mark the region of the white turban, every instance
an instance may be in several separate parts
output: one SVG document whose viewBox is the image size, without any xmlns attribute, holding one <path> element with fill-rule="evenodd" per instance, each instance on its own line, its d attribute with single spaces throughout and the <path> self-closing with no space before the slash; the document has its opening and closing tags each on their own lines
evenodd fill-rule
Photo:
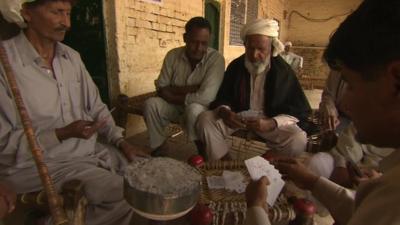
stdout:
<svg viewBox="0 0 400 225">
<path fill-rule="evenodd" d="M 284 45 L 286 46 L 288 46 L 292 47 L 293 46 L 292 42 L 288 41 L 287 42 L 286 41 Z"/>
<path fill-rule="evenodd" d="M 246 40 L 246 36 L 256 34 L 264 35 L 269 37 L 272 38 L 272 45 L 274 48 L 274 50 L 272 54 L 274 57 L 278 56 L 283 50 L 284 52 L 284 46 L 281 41 L 280 42 L 278 38 L 279 34 L 279 25 L 277 21 L 272 19 L 257 19 L 244 25 L 241 31 L 240 35 L 242 40 L 244 41 Z"/>
<path fill-rule="evenodd" d="M 22 8 L 22 5 L 27 2 L 32 2 L 36 0 L 0 0 L 0 11 L 4 19 L 11 23 L 15 23 L 19 26 L 21 27 L 25 27 L 25 23 L 23 18 L 22 17 L 20 12 Z"/>
</svg>

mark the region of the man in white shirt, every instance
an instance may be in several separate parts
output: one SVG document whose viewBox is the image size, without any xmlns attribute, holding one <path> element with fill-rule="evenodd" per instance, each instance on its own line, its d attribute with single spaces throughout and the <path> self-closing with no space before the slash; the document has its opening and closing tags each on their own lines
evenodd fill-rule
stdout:
<svg viewBox="0 0 400 225">
<path fill-rule="evenodd" d="M 290 51 L 293 45 L 292 42 L 288 41 L 289 42 L 285 42 L 285 50 L 281 53 L 281 57 L 289 64 L 296 73 L 297 74 L 299 75 L 303 67 L 303 57 L 300 56 Z"/>
<path fill-rule="evenodd" d="M 144 155 L 141 151 L 124 140 L 121 128 L 116 126 L 107 107 L 101 100 L 98 90 L 85 67 L 78 52 L 61 43 L 70 25 L 70 14 L 74 0 L 44 0 L 16 1 L 8 0 L 2 3 L 1 13 L 10 21 L 21 19 L 20 23 L 25 28 L 15 37 L 2 43 L 7 54 L 26 108 L 29 114 L 39 144 L 43 150 L 43 159 L 57 189 L 65 182 L 76 179 L 82 181 L 88 204 L 86 219 L 86 224 L 115 224 L 128 225 L 134 212 L 123 197 L 123 180 L 122 173 L 125 165 L 137 155 Z M 4 65 L 0 65 L 0 178 L 9 184 L 17 194 L 42 190 L 42 186 L 13 98 L 5 76 Z M 102 137 L 102 143 L 97 139 Z"/>
<path fill-rule="evenodd" d="M 194 128 L 199 114 L 207 109 L 210 103 L 214 100 L 220 85 L 222 81 L 225 67 L 223 56 L 217 51 L 208 46 L 211 33 L 211 27 L 209 23 L 205 18 L 199 17 L 194 17 L 186 23 L 184 36 L 185 46 L 173 49 L 168 52 L 166 56 L 159 76 L 155 83 L 158 95 L 158 97 L 151 98 L 145 102 L 144 115 L 150 138 L 150 147 L 153 149 L 152 156 L 164 155 L 167 149 L 165 127 L 171 122 L 182 123 L 189 139 L 199 145 L 197 134 Z"/>
<path fill-rule="evenodd" d="M 323 129 L 335 131 L 339 135 L 351 122 L 347 115 L 343 112 L 342 105 L 342 98 L 345 92 L 347 84 L 342 78 L 341 74 L 337 71 L 331 70 L 326 81 L 326 83 L 322 93 L 321 100 L 319 107 L 320 119 Z"/>
<path fill-rule="evenodd" d="M 345 111 L 351 118 L 356 128 L 358 140 L 362 143 L 367 143 L 382 147 L 395 148 L 396 150 L 388 157 L 381 161 L 380 168 L 383 173 L 381 177 L 369 180 L 358 187 L 354 196 L 352 192 L 322 177 L 317 176 L 306 169 L 304 165 L 293 159 L 283 159 L 278 161 L 277 166 L 280 171 L 285 174 L 300 187 L 311 191 L 313 195 L 327 207 L 336 222 L 343 225 L 362 225 L 366 224 L 381 225 L 395 225 L 400 224 L 400 217 L 398 205 L 400 201 L 400 148 L 400 46 L 399 38 L 400 34 L 399 29 L 393 29 L 400 26 L 400 3 L 396 0 L 365 0 L 339 27 L 331 38 L 324 56 L 326 60 L 333 69 L 340 71 L 348 86 L 343 98 Z M 258 204 L 249 205 L 247 225 L 269 224 L 268 215 Z M 265 189 L 257 189 L 253 188 L 248 192 L 257 191 L 256 199 L 264 199 L 266 193 Z M 259 219 L 254 223 L 254 217 Z M 257 182 L 262 186 L 262 181 Z"/>
</svg>

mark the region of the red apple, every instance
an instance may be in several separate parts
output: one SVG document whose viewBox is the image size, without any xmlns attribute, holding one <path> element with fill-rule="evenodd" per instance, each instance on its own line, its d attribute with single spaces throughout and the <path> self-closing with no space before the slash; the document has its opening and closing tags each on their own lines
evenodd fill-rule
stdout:
<svg viewBox="0 0 400 225">
<path fill-rule="evenodd" d="M 195 155 L 191 156 L 188 160 L 188 164 L 189 164 L 194 167 L 199 167 L 203 165 L 204 164 L 204 160 L 202 156 L 198 155 Z"/>
<path fill-rule="evenodd" d="M 190 213 L 190 224 L 193 225 L 209 225 L 212 223 L 213 219 L 213 213 L 211 209 L 207 206 L 203 204 L 197 204 Z"/>
<path fill-rule="evenodd" d="M 296 199 L 294 202 L 293 207 L 295 211 L 301 213 L 299 214 L 307 215 L 311 215 L 315 214 L 316 210 L 316 208 L 314 204 L 310 201 L 306 199 Z"/>
</svg>

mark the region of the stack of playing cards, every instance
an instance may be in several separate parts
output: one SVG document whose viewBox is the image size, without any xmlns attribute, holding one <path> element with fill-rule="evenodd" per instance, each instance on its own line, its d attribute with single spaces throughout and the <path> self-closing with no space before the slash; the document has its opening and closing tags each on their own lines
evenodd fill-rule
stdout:
<svg viewBox="0 0 400 225">
<path fill-rule="evenodd" d="M 206 177 L 207 183 L 209 188 L 212 189 L 225 189 L 229 191 L 235 191 L 238 193 L 242 193 L 245 191 L 247 184 L 245 181 L 245 178 L 241 172 L 237 171 L 236 172 L 224 170 L 222 176 L 210 176 Z"/>
<path fill-rule="evenodd" d="M 271 206 L 273 206 L 285 183 L 282 179 L 282 176 L 277 169 L 266 160 L 259 156 L 249 159 L 244 161 L 247 168 L 251 178 L 254 180 L 259 180 L 262 176 L 266 176 L 270 183 L 267 188 L 268 188 L 268 193 L 266 201 Z"/>
</svg>

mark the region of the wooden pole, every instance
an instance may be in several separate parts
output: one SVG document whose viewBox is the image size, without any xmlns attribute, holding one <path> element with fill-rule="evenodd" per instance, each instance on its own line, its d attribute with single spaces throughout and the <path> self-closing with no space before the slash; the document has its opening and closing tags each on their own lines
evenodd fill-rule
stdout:
<svg viewBox="0 0 400 225">
<path fill-rule="evenodd" d="M 12 68 L 8 59 L 7 54 L 2 41 L 0 39 L 0 61 L 3 65 L 6 77 L 12 92 L 16 106 L 22 122 L 25 134 L 29 143 L 30 148 L 37 168 L 39 173 L 40 178 L 48 200 L 49 207 L 54 224 L 57 225 L 67 224 L 68 220 L 64 211 L 62 202 L 61 197 L 57 193 L 54 187 L 54 185 L 48 171 L 48 168 L 44 162 L 43 157 L 43 152 L 36 139 L 36 137 L 32 126 L 32 122 L 25 107 L 21 94 L 18 88 L 16 80 Z"/>
</svg>

